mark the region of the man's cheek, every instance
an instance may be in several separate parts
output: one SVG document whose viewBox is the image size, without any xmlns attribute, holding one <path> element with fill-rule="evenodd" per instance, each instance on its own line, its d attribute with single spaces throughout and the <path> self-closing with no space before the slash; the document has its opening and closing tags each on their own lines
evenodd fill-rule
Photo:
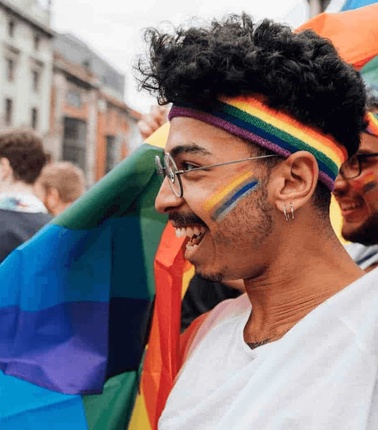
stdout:
<svg viewBox="0 0 378 430">
<path fill-rule="evenodd" d="M 226 184 L 215 190 L 212 196 L 210 196 L 204 206 L 205 211 L 210 214 L 210 215 L 213 220 L 218 222 L 223 220 L 227 214 L 233 210 L 241 200 L 247 196 L 248 194 L 256 189 L 259 183 L 250 170 L 241 175 L 240 173 Z"/>
<path fill-rule="evenodd" d="M 358 178 L 353 181 L 352 185 L 354 189 L 361 193 L 367 193 L 377 189 L 378 184 L 378 180 L 377 176 L 374 171 L 365 171 L 367 172 L 362 172 L 361 174 Z"/>
</svg>

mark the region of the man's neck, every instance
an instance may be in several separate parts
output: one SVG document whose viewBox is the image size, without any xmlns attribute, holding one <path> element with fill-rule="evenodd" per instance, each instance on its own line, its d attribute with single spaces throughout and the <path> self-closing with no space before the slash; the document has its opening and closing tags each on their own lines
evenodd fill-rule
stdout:
<svg viewBox="0 0 378 430">
<path fill-rule="evenodd" d="M 332 252 L 327 253 L 326 247 L 322 248 L 322 256 L 316 255 L 311 255 L 311 251 L 305 253 L 303 257 L 299 254 L 284 263 L 281 268 L 277 267 L 264 279 L 251 279 L 245 281 L 246 291 L 252 304 L 252 312 L 244 330 L 244 339 L 249 344 L 256 345 L 279 339 L 298 322 L 310 312 L 326 300 L 362 276 L 364 272 L 354 263 L 341 245 L 338 253 Z"/>
</svg>

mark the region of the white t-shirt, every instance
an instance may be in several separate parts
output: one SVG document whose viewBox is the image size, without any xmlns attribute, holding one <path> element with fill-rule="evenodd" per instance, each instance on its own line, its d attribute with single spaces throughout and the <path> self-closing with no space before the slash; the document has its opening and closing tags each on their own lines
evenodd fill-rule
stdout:
<svg viewBox="0 0 378 430">
<path fill-rule="evenodd" d="M 369 266 L 378 262 L 378 245 L 373 245 L 367 246 L 357 243 L 351 243 L 346 245 L 346 249 L 355 262 L 359 265 L 361 269 L 366 270 Z"/>
<path fill-rule="evenodd" d="M 179 374 L 159 422 L 159 430 L 331 430 L 378 430 L 378 424 L 378 273 L 378 269 L 370 272 L 323 303 L 307 315 L 279 340 L 251 350 L 243 341 L 243 329 L 251 310 L 250 302 L 245 294 L 238 298 L 222 302 L 213 310 L 198 332 L 185 363 Z"/>
</svg>

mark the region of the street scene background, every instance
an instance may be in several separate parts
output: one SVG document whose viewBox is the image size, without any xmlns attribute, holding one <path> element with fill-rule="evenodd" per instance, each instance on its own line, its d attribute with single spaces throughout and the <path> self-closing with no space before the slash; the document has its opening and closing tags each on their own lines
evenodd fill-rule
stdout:
<svg viewBox="0 0 378 430">
<path fill-rule="evenodd" d="M 215 1 L 179 3 L 166 0 L 158 2 L 151 0 L 134 3 L 92 0 L 0 0 L 0 20 L 3 30 L 0 34 L 4 48 L 0 57 L 0 126 L 30 126 L 42 134 L 45 147 L 53 161 L 64 160 L 70 161 L 83 169 L 89 187 L 94 184 L 140 145 L 142 141 L 137 125 L 138 120 L 156 102 L 151 96 L 138 91 L 137 82 L 133 75 L 132 65 L 145 51 L 143 32 L 146 27 L 164 25 L 220 17 L 227 13 L 247 12 L 259 19 L 265 17 L 275 18 L 295 27 L 326 8 L 330 1 L 312 0 L 268 0 L 263 2 L 238 0 L 231 3 Z"/>
</svg>

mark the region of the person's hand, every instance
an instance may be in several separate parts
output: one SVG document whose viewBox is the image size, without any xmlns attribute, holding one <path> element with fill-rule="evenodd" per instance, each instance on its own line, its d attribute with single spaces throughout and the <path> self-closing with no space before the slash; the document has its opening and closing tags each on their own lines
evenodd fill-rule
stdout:
<svg viewBox="0 0 378 430">
<path fill-rule="evenodd" d="M 141 135 L 144 140 L 148 137 L 166 122 L 167 122 L 168 118 L 169 106 L 164 106 L 155 105 L 150 108 L 150 113 L 144 114 L 137 124 Z"/>
</svg>

